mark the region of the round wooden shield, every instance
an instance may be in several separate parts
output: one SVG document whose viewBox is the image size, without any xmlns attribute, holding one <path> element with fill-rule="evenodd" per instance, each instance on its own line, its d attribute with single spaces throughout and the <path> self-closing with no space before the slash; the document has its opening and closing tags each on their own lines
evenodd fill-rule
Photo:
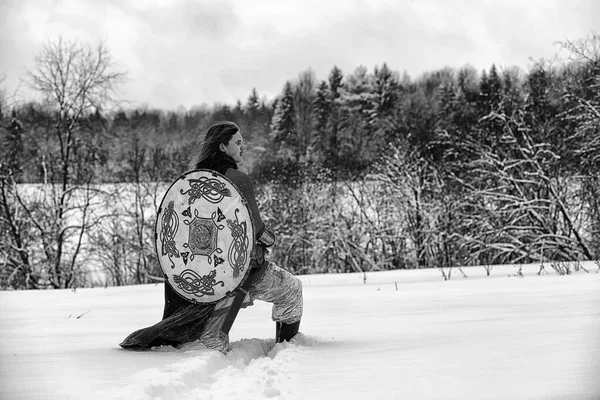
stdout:
<svg viewBox="0 0 600 400">
<path fill-rule="evenodd" d="M 155 228 L 156 238 L 156 249 L 160 265 L 167 281 L 180 296 L 194 303 L 211 303 L 220 300 L 242 284 L 249 271 L 250 258 L 255 244 L 251 213 L 244 198 L 232 182 L 223 175 L 211 170 L 197 169 L 186 173 L 172 184 L 163 198 L 159 209 Z"/>
</svg>

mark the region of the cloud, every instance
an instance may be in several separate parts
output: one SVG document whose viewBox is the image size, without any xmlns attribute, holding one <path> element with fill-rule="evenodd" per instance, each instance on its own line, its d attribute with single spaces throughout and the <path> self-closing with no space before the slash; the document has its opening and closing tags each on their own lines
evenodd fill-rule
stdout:
<svg viewBox="0 0 600 400">
<path fill-rule="evenodd" d="M 6 80 L 3 86 L 10 98 L 18 95 L 17 90 L 21 87 L 20 78 L 24 73 L 26 65 L 31 63 L 34 55 L 30 49 L 31 44 L 34 40 L 29 29 L 27 29 L 26 19 L 23 13 L 23 4 L 18 1 L 2 1 L 0 4 L 0 73 L 6 75 Z"/>
<path fill-rule="evenodd" d="M 353 15 L 342 18 L 330 20 L 326 25 L 313 27 L 293 35 L 277 36 L 267 42 L 263 42 L 255 50 L 247 49 L 241 54 L 241 62 L 237 65 L 224 67 L 222 73 L 231 85 L 241 87 L 244 83 L 253 82 L 259 85 L 259 90 L 266 91 L 271 97 L 279 92 L 285 80 L 294 80 L 301 71 L 312 68 L 320 79 L 326 79 L 332 67 L 336 65 L 346 74 L 352 73 L 357 66 L 364 65 L 370 69 L 385 62 L 393 69 L 402 71 L 406 70 L 415 74 L 423 70 L 423 65 L 428 65 L 427 70 L 444 66 L 447 61 L 454 59 L 456 54 L 475 53 L 478 48 L 477 43 L 464 32 L 452 30 L 456 26 L 452 21 L 446 26 L 439 28 L 432 28 L 430 22 L 412 8 L 400 9 L 385 6 L 380 8 L 365 7 Z M 278 73 L 279 78 L 274 80 L 271 72 Z"/>
<path fill-rule="evenodd" d="M 577 0 L 567 3 L 557 0 L 502 1 L 477 0 L 371 0 L 321 0 L 258 2 L 241 0 L 211 1 L 181 0 L 53 0 L 49 1 L 14 0 L 0 3 L 3 20 L 0 29 L 0 73 L 3 69 L 13 86 L 45 41 L 60 34 L 91 42 L 104 41 L 116 61 L 129 72 L 129 81 L 123 88 L 123 96 L 134 105 L 145 103 L 155 107 L 175 109 L 178 105 L 190 106 L 218 102 L 232 104 L 238 99 L 245 101 L 253 87 L 271 99 L 279 93 L 285 81 L 296 79 L 300 72 L 311 67 L 319 79 L 325 79 L 335 64 L 348 74 L 361 64 L 370 69 L 385 62 L 394 70 L 415 76 L 446 66 L 459 67 L 468 63 L 481 70 L 491 65 L 527 67 L 530 58 L 551 57 L 557 50 L 554 41 L 585 36 L 591 27 L 598 26 L 599 3 L 594 0 Z"/>
</svg>

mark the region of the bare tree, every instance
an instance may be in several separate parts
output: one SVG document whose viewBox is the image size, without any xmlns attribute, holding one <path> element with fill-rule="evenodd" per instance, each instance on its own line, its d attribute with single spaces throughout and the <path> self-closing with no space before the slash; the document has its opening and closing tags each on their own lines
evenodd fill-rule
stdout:
<svg viewBox="0 0 600 400">
<path fill-rule="evenodd" d="M 442 198 L 442 184 L 433 166 L 426 160 L 410 149 L 410 145 L 405 141 L 400 146 L 391 146 L 392 152 L 384 158 L 376 173 L 372 174 L 372 178 L 385 188 L 386 195 L 392 202 L 392 206 L 396 211 L 398 221 L 402 221 L 400 228 L 409 240 L 413 254 L 410 258 L 416 268 L 427 268 L 435 265 L 440 266 L 439 259 L 442 240 L 440 227 L 438 226 L 439 220 L 444 213 Z"/>
<path fill-rule="evenodd" d="M 466 190 L 467 195 L 464 200 L 461 211 L 462 219 L 471 219 L 472 230 L 460 235 L 461 245 L 471 257 L 471 261 L 508 262 L 520 263 L 547 259 L 569 261 L 582 259 L 593 260 L 593 255 L 588 242 L 582 232 L 581 215 L 581 204 L 573 204 L 568 178 L 554 176 L 550 173 L 554 161 L 559 158 L 548 144 L 534 140 L 527 125 L 517 117 L 492 113 L 485 118 L 500 126 L 503 134 L 500 143 L 493 147 L 472 143 L 478 150 L 478 157 L 465 166 L 470 172 L 472 178 L 468 181 L 455 177 Z"/>
<path fill-rule="evenodd" d="M 573 64 L 568 70 L 568 83 L 565 91 L 564 98 L 569 107 L 565 117 L 574 124 L 572 135 L 566 140 L 574 151 L 574 156 L 579 162 L 580 197 L 586 206 L 586 211 L 583 216 L 590 232 L 590 243 L 597 258 L 600 254 L 600 34 L 592 33 L 586 37 L 578 40 L 567 41 L 560 44 L 569 53 L 569 57 Z"/>
<path fill-rule="evenodd" d="M 37 243 L 24 251 L 43 253 L 44 275 L 42 285 L 47 284 L 55 288 L 73 287 L 81 283 L 77 259 L 84 245 L 84 234 L 94 223 L 91 207 L 95 197 L 95 190 L 92 184 L 94 179 L 93 171 L 75 180 L 77 163 L 74 147 L 79 139 L 80 122 L 88 115 L 107 106 L 112 100 L 119 83 L 124 80 L 124 72 L 117 71 L 108 51 L 102 43 L 94 47 L 88 44 L 60 39 L 46 43 L 35 59 L 35 67 L 28 72 L 28 82 L 32 88 L 40 92 L 53 114 L 53 125 L 47 129 L 46 133 L 53 146 L 45 151 L 42 162 L 45 178 L 39 203 L 32 203 L 17 190 L 13 191 L 23 216 L 28 219 L 36 233 Z"/>
<path fill-rule="evenodd" d="M 31 263 L 31 260 L 27 251 L 30 226 L 22 215 L 22 211 L 17 204 L 14 181 L 10 175 L 11 171 L 7 169 L 4 165 L 0 165 L 0 227 L 2 231 L 0 235 L 1 242 L 0 249 L 0 288 L 8 287 L 34 289 L 38 287 L 37 282 L 38 278 Z"/>
</svg>

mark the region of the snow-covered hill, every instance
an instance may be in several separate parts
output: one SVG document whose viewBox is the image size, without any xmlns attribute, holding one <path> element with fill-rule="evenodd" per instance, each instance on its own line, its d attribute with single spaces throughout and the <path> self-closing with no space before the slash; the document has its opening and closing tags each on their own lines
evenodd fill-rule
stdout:
<svg viewBox="0 0 600 400">
<path fill-rule="evenodd" d="M 117 344 L 132 330 L 158 322 L 162 312 L 162 285 L 53 291 L 0 292 L 0 399 L 257 399 L 268 398 L 291 399 L 555 399 L 600 400 L 600 274 L 592 264 L 587 274 L 583 271 L 568 276 L 536 275 L 538 266 L 525 267 L 523 279 L 515 276 L 515 267 L 495 267 L 491 277 L 485 277 L 483 268 L 465 268 L 468 279 L 454 273 L 451 281 L 443 281 L 437 270 L 370 272 L 365 283 L 361 274 L 304 276 L 305 315 L 299 336 L 290 343 L 274 345 L 274 323 L 270 321 L 270 305 L 261 302 L 241 311 L 231 333 L 232 350 L 224 356 L 193 342 L 178 349 L 161 348 L 141 353 L 121 350 Z"/>
</svg>

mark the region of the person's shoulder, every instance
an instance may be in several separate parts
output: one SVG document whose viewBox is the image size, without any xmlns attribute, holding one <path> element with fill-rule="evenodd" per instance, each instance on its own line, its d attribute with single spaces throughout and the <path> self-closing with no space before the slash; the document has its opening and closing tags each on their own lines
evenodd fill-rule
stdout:
<svg viewBox="0 0 600 400">
<path fill-rule="evenodd" d="M 226 176 L 233 177 L 248 179 L 250 179 L 250 177 L 245 173 L 244 172 L 234 168 L 229 168 L 225 173 Z"/>
<path fill-rule="evenodd" d="M 235 183 L 242 186 L 248 185 L 252 185 L 252 181 L 250 177 L 245 173 L 239 170 L 232 168 L 226 171 L 225 175 L 229 178 Z"/>
</svg>

